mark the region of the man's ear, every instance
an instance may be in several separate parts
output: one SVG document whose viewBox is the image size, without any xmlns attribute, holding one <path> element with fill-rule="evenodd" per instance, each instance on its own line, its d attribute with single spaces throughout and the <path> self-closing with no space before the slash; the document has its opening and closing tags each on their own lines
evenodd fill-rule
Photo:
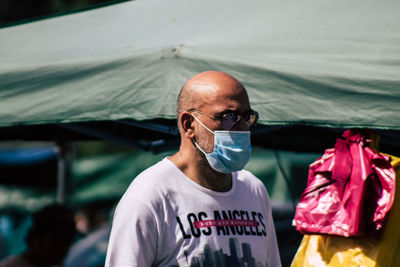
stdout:
<svg viewBox="0 0 400 267">
<path fill-rule="evenodd" d="M 183 135 L 188 138 L 191 139 L 194 137 L 193 118 L 189 112 L 184 112 L 179 116 L 181 127 L 182 127 Z"/>
</svg>

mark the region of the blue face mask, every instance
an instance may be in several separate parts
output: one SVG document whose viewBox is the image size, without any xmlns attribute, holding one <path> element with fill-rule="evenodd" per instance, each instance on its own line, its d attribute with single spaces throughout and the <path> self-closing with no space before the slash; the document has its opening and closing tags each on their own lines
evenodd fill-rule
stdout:
<svg viewBox="0 0 400 267">
<path fill-rule="evenodd" d="M 215 170 L 222 173 L 228 173 L 236 171 L 242 170 L 248 162 L 250 158 L 251 151 L 250 136 L 250 131 L 221 131 L 217 130 L 213 132 L 208 128 L 199 120 L 192 114 L 192 115 L 203 127 L 209 131 L 214 134 L 214 148 L 213 152 L 209 153 L 205 153 L 196 142 L 194 142 L 197 148 L 205 155 L 208 162 L 211 167 Z"/>
</svg>

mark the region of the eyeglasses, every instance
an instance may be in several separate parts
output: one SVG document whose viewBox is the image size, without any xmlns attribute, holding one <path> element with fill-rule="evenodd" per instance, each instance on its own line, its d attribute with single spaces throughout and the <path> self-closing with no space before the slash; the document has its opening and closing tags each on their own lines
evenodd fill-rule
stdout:
<svg viewBox="0 0 400 267">
<path fill-rule="evenodd" d="M 230 130 L 242 119 L 245 121 L 246 125 L 250 128 L 255 125 L 258 119 L 258 112 L 251 110 L 247 111 L 243 114 L 238 113 L 240 112 L 234 111 L 227 111 L 218 116 L 212 116 L 208 114 L 204 113 L 199 110 L 195 109 L 192 109 L 188 111 L 191 112 L 196 112 L 200 114 L 204 115 L 212 119 L 221 121 L 221 125 L 224 130 Z"/>
</svg>

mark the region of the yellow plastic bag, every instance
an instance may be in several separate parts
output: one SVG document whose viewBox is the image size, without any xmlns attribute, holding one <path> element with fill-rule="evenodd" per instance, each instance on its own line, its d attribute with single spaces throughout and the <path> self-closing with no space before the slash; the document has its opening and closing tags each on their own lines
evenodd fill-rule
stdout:
<svg viewBox="0 0 400 267">
<path fill-rule="evenodd" d="M 391 162 L 396 172 L 396 183 L 395 200 L 390 213 L 382 236 L 380 240 L 372 238 L 349 238 L 337 236 L 319 235 L 305 235 L 300 245 L 292 263 L 291 267 L 361 267 L 389 267 L 400 266 L 400 158 L 391 156 Z"/>
</svg>

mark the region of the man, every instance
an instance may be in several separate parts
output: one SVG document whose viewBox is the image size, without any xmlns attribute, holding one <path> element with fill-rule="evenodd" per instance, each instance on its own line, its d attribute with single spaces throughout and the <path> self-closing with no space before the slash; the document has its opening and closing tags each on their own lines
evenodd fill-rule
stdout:
<svg viewBox="0 0 400 267">
<path fill-rule="evenodd" d="M 249 172 L 242 170 L 249 160 L 251 147 L 249 129 L 257 121 L 257 113 L 251 110 L 247 92 L 241 83 L 226 73 L 214 71 L 208 71 L 192 77 L 184 86 L 179 95 L 177 105 L 177 117 L 181 140 L 180 150 L 172 156 L 163 160 L 141 173 L 132 183 L 122 198 L 115 212 L 106 261 L 107 267 L 127 266 L 281 266 L 280 262 L 268 194 L 263 184 Z"/>
</svg>

